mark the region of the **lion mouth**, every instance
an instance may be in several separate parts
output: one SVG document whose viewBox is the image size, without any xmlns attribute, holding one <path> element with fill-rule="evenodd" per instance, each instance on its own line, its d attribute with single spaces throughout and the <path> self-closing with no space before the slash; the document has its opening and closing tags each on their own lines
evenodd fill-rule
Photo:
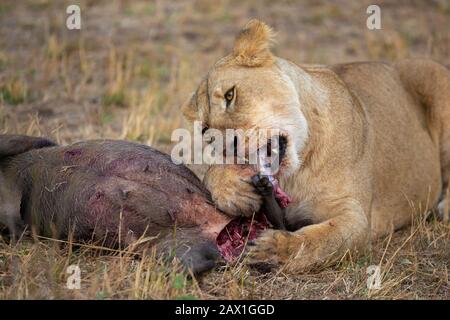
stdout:
<svg viewBox="0 0 450 320">
<path fill-rule="evenodd" d="M 272 227 L 264 213 L 260 211 L 251 218 L 247 218 L 241 217 L 234 219 L 225 226 L 216 238 L 216 242 L 219 252 L 226 261 L 231 262 L 241 255 L 244 250 L 247 243 L 256 239 L 262 231 Z M 272 140 L 267 141 L 267 152 L 260 152 L 258 156 L 258 174 L 268 177 L 273 186 L 273 194 L 280 207 L 284 209 L 288 206 L 291 201 L 290 197 L 281 187 L 277 177 L 279 168 L 286 153 L 287 143 L 287 138 L 281 135 L 278 139 L 278 143 L 277 148 L 273 146 Z M 274 161 L 278 161 L 278 165 L 274 166 Z"/>
<path fill-rule="evenodd" d="M 288 142 L 288 138 L 284 135 L 281 135 L 274 138 L 278 139 L 278 145 L 276 146 L 278 153 L 279 160 L 280 164 L 282 163 L 285 157 L 287 149 Z M 268 142 L 268 148 L 270 147 L 271 149 L 272 145 L 272 139 L 269 139 Z"/>
<path fill-rule="evenodd" d="M 276 188 L 278 184 L 278 178 L 283 168 L 286 164 L 285 155 L 286 157 L 287 147 L 288 141 L 286 136 L 280 135 L 281 136 L 276 136 L 268 140 L 266 145 L 258 150 L 258 157 L 257 170 L 260 175 L 266 176 L 270 179 L 272 183 L 277 183 L 273 186 Z M 265 149 L 263 153 L 262 151 L 263 147 Z"/>
<path fill-rule="evenodd" d="M 286 155 L 288 141 L 286 136 L 282 135 L 278 137 L 278 158 L 274 160 L 278 162 L 278 167 L 276 172 L 272 172 L 266 169 L 263 169 L 262 173 L 269 177 L 269 179 L 272 183 L 274 188 L 274 195 L 281 208 L 286 208 L 292 200 L 289 196 L 281 187 L 278 178 L 280 172 L 285 164 L 284 160 Z M 269 140 L 268 144 L 271 146 L 271 141 Z"/>
</svg>

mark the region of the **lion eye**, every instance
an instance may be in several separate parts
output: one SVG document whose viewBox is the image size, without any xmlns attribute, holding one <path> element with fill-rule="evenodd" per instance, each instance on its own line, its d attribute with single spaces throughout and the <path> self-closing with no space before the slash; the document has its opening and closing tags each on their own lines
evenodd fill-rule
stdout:
<svg viewBox="0 0 450 320">
<path fill-rule="evenodd" d="M 225 98 L 227 107 L 230 105 L 234 98 L 235 92 L 235 87 L 234 87 L 230 89 L 225 93 L 224 98 Z"/>
</svg>

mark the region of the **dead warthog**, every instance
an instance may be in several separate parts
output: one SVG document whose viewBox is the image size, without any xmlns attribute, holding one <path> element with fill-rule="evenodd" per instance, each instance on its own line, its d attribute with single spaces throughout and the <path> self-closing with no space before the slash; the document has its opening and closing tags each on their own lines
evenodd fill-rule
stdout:
<svg viewBox="0 0 450 320">
<path fill-rule="evenodd" d="M 153 239 L 135 247 L 155 245 L 158 252 L 176 257 L 196 274 L 214 267 L 221 253 L 228 261 L 241 253 L 246 242 L 256 237 L 259 230 L 270 226 L 264 217 L 251 219 L 229 217 L 215 208 L 208 191 L 197 177 L 186 166 L 173 164 L 169 156 L 150 147 L 126 141 L 98 140 L 81 142 L 66 146 L 59 146 L 47 139 L 14 135 L 0 135 L 0 225 L 13 239 L 30 229 L 39 236 L 66 239 L 71 237 L 78 242 L 93 242 L 109 248 L 122 248 L 134 245 L 143 237 Z M 274 200 L 271 193 L 268 201 Z"/>
</svg>

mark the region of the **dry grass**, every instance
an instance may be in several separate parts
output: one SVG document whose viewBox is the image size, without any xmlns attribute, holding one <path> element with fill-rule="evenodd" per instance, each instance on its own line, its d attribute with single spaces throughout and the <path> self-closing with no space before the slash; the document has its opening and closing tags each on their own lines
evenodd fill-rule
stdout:
<svg viewBox="0 0 450 320">
<path fill-rule="evenodd" d="M 332 63 L 372 59 L 394 60 L 405 57 L 429 57 L 450 66 L 450 13 L 447 1 L 381 1 L 383 31 L 368 31 L 365 27 L 365 10 L 370 1 L 318 1 L 194 0 L 176 2 L 111 0 L 81 1 L 82 31 L 70 31 L 65 28 L 64 13 L 68 1 L 33 0 L 21 1 L 5 0 L 0 3 L 0 131 L 50 136 L 60 143 L 103 137 L 135 140 L 152 145 L 166 153 L 171 149 L 170 135 L 173 129 L 184 126 L 179 109 L 213 62 L 229 51 L 238 28 L 252 17 L 259 17 L 273 25 L 278 32 L 277 54 L 296 62 Z M 160 261 L 150 254 L 136 261 L 126 252 L 108 253 L 94 247 L 78 247 L 49 240 L 23 240 L 14 247 L 0 241 L 0 298 L 46 298 L 139 299 L 182 298 L 333 299 L 379 298 L 396 299 L 450 299 L 449 270 L 449 227 L 426 215 L 427 209 L 412 208 L 420 213 L 411 226 L 373 244 L 371 250 L 358 256 L 347 255 L 338 265 L 297 276 L 289 276 L 280 271 L 263 275 L 241 263 L 232 267 L 224 267 L 197 280 L 191 280 L 180 272 L 179 266 Z M 82 290 L 67 290 L 66 266 L 78 263 L 82 272 Z M 381 290 L 368 290 L 366 268 L 371 265 L 380 265 L 382 274 Z M 190 167 L 200 175 L 204 168 Z"/>
<path fill-rule="evenodd" d="M 24 102 L 26 98 L 27 94 L 27 88 L 25 83 L 19 79 L 13 78 L 10 82 L 6 83 L 0 87 L 0 101 L 7 103 L 11 105 L 16 105 Z"/>
<path fill-rule="evenodd" d="M 219 298 L 236 299 L 421 299 L 450 299 L 449 291 L 450 227 L 425 214 L 420 214 L 411 227 L 381 240 L 366 254 L 355 256 L 348 255 L 337 265 L 294 276 L 285 274 L 280 270 L 265 274 L 249 268 L 245 264 L 245 255 L 241 262 L 233 266 L 223 266 L 199 279 L 193 279 L 181 271 L 180 265 L 175 262 L 169 263 L 157 258 L 151 251 L 137 258 L 127 250 L 115 251 L 91 245 L 80 245 L 47 239 L 23 240 L 13 247 L 0 240 L 0 299 L 28 299 L 32 298 L 83 299 L 215 299 Z M 70 290 L 66 287 L 69 274 L 65 271 L 69 265 L 78 265 L 81 270 L 81 290 Z M 381 288 L 368 290 L 366 269 L 372 265 L 378 265 L 381 269 Z"/>
</svg>

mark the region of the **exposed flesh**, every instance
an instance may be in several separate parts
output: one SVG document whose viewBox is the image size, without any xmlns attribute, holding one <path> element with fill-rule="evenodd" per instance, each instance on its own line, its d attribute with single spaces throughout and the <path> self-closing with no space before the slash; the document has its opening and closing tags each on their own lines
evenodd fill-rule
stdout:
<svg viewBox="0 0 450 320">
<path fill-rule="evenodd" d="M 240 217 L 235 219 L 228 223 L 226 227 L 220 232 L 216 240 L 219 251 L 224 259 L 230 262 L 234 261 L 243 251 L 247 242 L 256 239 L 262 231 L 271 227 L 263 212 L 259 212 L 252 218 L 248 218 Z M 282 209 L 287 207 L 291 201 L 289 195 L 282 190 L 276 177 L 272 174 L 269 157 L 260 154 L 258 168 L 259 173 L 268 177 L 272 184 L 275 198 Z"/>
</svg>

